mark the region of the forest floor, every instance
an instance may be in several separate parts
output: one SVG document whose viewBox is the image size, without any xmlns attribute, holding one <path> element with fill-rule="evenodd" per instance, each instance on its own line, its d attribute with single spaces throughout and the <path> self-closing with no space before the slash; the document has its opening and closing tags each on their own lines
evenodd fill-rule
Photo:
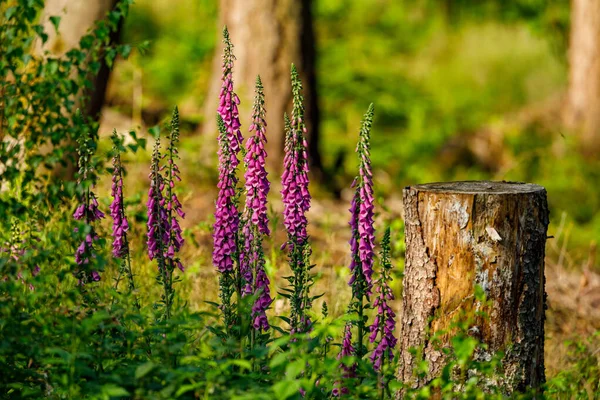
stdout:
<svg viewBox="0 0 600 400">
<path fill-rule="evenodd" d="M 571 228 L 563 214 L 560 223 L 550 225 L 546 251 L 546 285 L 547 297 L 545 362 L 548 376 L 552 377 L 569 365 L 573 365 L 582 354 L 575 354 L 571 342 L 584 342 L 587 356 L 600 357 L 600 337 L 594 334 L 600 330 L 600 274 L 594 270 L 595 243 L 590 244 L 590 255 L 585 263 L 578 265 L 571 258 L 568 245 Z M 182 139 L 180 167 L 182 171 L 181 198 L 186 215 L 183 225 L 187 242 L 182 251 L 183 261 L 187 268 L 180 285 L 180 298 L 193 310 L 209 310 L 206 301 L 216 301 L 218 288 L 216 272 L 211 264 L 213 211 L 216 194 L 216 174 L 210 160 L 198 160 L 198 139 L 184 135 Z M 344 313 L 350 298 L 350 290 L 347 284 L 349 259 L 349 217 L 350 191 L 342 191 L 342 200 L 334 200 L 311 182 L 311 191 L 314 195 L 308 218 L 315 277 L 314 294 L 324 294 L 312 307 L 319 313 L 323 302 L 327 302 L 330 314 L 335 317 Z M 401 187 L 378 199 L 376 221 L 379 236 L 386 224 L 391 224 L 396 278 L 392 285 L 396 298 L 394 308 L 398 316 L 403 312 L 401 299 L 404 244 L 402 214 Z M 270 173 L 272 184 L 270 196 L 270 222 L 274 233 L 266 245 L 267 268 L 271 279 L 272 292 L 276 294 L 285 284 L 285 278 L 289 273 L 284 253 L 279 248 L 286 238 L 280 216 L 283 209 L 279 194 L 279 176 Z M 129 160 L 128 173 L 125 186 L 136 199 L 131 206 L 138 215 L 145 214 L 149 152 L 152 144 L 149 140 L 147 151 Z M 140 230 L 131 243 L 143 271 L 137 271 L 141 281 L 141 291 L 154 291 L 154 267 L 146 258 L 144 252 L 144 231 Z M 125 127 L 130 121 L 116 113 L 109 112 L 102 125 L 100 132 L 110 132 L 113 127 Z M 271 313 L 279 314 L 289 308 L 284 298 L 277 295 Z M 98 191 L 108 193 L 108 182 Z"/>
</svg>

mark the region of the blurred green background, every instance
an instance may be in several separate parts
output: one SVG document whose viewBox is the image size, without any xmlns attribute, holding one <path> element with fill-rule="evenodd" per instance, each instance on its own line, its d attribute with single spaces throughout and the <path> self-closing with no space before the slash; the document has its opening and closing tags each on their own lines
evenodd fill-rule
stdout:
<svg viewBox="0 0 600 400">
<path fill-rule="evenodd" d="M 553 222 L 550 234 L 562 224 L 573 229 L 568 244 L 571 264 L 581 266 L 590 259 L 590 245 L 600 234 L 600 184 L 597 159 L 581 157 L 574 134 L 564 129 L 560 117 L 568 82 L 568 61 L 570 5 L 568 0 L 545 1 L 541 0 L 412 0 L 315 0 L 312 5 L 315 34 L 317 87 L 321 112 L 321 152 L 326 168 L 332 169 L 339 163 L 336 178 L 342 186 L 353 176 L 355 167 L 353 152 L 360 119 L 370 101 L 376 104 L 376 117 L 372 137 L 372 156 L 377 187 L 383 197 L 397 195 L 403 186 L 427 181 L 481 179 L 529 181 L 544 185 L 549 193 Z M 137 0 L 126 21 L 122 40 L 135 45 L 149 40 L 148 50 L 118 64 L 111 80 L 107 102 L 110 110 L 150 125 L 159 122 L 178 103 L 188 127 L 184 132 L 184 145 L 196 150 L 197 125 L 203 121 L 204 104 L 212 77 L 212 61 L 220 36 L 218 1 L 212 0 L 181 0 L 175 1 Z M 136 85 L 140 86 L 141 97 L 135 98 Z"/>
</svg>

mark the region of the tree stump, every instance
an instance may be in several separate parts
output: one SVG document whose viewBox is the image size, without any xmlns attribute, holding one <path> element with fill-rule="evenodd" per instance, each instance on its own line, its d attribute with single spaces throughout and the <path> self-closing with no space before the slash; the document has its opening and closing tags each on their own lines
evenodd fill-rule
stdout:
<svg viewBox="0 0 600 400">
<path fill-rule="evenodd" d="M 398 379 L 414 387 L 421 387 L 440 374 L 445 364 L 444 353 L 429 341 L 430 333 L 450 330 L 454 318 L 462 313 L 473 317 L 469 332 L 488 346 L 484 354 L 475 354 L 479 359 L 486 359 L 500 351 L 504 352 L 501 371 L 494 383 L 501 386 L 507 394 L 539 387 L 545 381 L 544 364 L 545 279 L 544 274 L 544 256 L 549 215 L 545 188 L 533 184 L 504 182 L 453 182 L 418 185 L 405 188 L 403 194 L 405 217 L 406 262 L 405 266 L 400 366 L 397 372 Z M 427 360 L 430 371 L 425 378 L 419 378 L 413 373 L 419 360 Z M 474 296 L 477 285 L 483 290 L 487 300 L 484 304 Z M 441 336 L 441 348 L 449 346 L 451 337 L 451 333 Z M 483 317 L 475 311 L 484 311 L 487 316 Z M 410 348 L 418 350 L 416 355 L 411 354 Z"/>
</svg>

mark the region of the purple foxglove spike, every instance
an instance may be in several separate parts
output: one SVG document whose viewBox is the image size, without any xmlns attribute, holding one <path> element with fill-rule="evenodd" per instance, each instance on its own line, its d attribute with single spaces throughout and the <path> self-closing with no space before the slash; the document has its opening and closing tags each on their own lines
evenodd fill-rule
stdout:
<svg viewBox="0 0 600 400">
<path fill-rule="evenodd" d="M 167 214 L 164 208 L 165 200 L 163 196 L 163 191 L 165 187 L 162 175 L 159 170 L 159 160 L 161 159 L 160 150 L 160 141 L 157 137 L 154 147 L 150 177 L 150 187 L 148 193 L 147 211 L 148 219 L 147 225 L 148 229 L 147 237 L 148 253 L 150 260 L 160 257 L 165 257 L 162 253 L 166 250 L 169 242 L 170 232 L 170 227 Z"/>
<path fill-rule="evenodd" d="M 72 217 L 76 220 L 83 221 L 90 228 L 90 232 L 81 243 L 75 252 L 75 260 L 79 267 L 76 271 L 75 274 L 79 281 L 83 284 L 100 279 L 100 275 L 95 271 L 91 271 L 88 265 L 90 259 L 95 259 L 93 242 L 99 239 L 94 230 L 93 222 L 104 218 L 104 213 L 100 211 L 98 202 L 94 194 L 90 188 L 85 188 L 80 198 L 80 203 Z M 82 185 L 85 180 L 93 187 L 95 183 L 95 178 L 93 165 L 89 164 L 94 152 L 92 144 L 94 140 L 88 132 L 79 139 L 78 184 Z M 75 228 L 75 232 L 79 232 L 79 228 Z"/>
<path fill-rule="evenodd" d="M 244 295 L 251 294 L 258 295 L 252 308 L 253 326 L 256 330 L 267 330 L 269 327 L 265 312 L 271 303 L 271 299 L 269 291 L 269 281 L 264 268 L 264 257 L 262 247 L 263 235 L 269 235 L 267 208 L 267 197 L 270 187 L 265 166 L 266 153 L 265 148 L 266 141 L 264 95 L 262 84 L 259 77 L 257 77 L 256 86 L 256 95 L 253 110 L 252 125 L 254 134 L 247 139 L 245 162 L 246 167 L 245 180 L 246 201 L 244 211 L 245 224 L 243 229 L 244 239 L 243 253 L 240 259 L 241 265 L 241 274 L 245 282 Z"/>
<path fill-rule="evenodd" d="M 307 240 L 307 231 L 305 214 L 309 211 L 311 198 L 308 188 L 309 181 L 308 176 L 308 160 L 306 156 L 306 141 L 304 137 L 304 126 L 302 122 L 304 109 L 301 103 L 302 98 L 300 92 L 302 87 L 294 67 L 292 74 L 295 99 L 291 127 L 286 138 L 284 164 L 284 172 L 282 176 L 282 194 L 284 206 L 284 224 L 290 237 L 299 244 Z"/>
<path fill-rule="evenodd" d="M 85 205 L 84 204 L 80 204 L 77 208 L 73 216 L 75 220 L 81 220 L 84 216 L 85 209 Z"/>
<path fill-rule="evenodd" d="M 113 220 L 113 229 L 112 234 L 113 240 L 112 253 L 115 258 L 121 258 L 125 256 L 128 250 L 125 244 L 126 243 L 125 236 L 129 226 L 127 218 L 124 212 L 123 195 L 123 179 L 120 159 L 120 155 L 118 153 L 113 159 L 113 166 L 114 170 L 112 180 L 113 183 L 111 193 L 113 200 L 110 206 L 110 213 Z"/>
<path fill-rule="evenodd" d="M 355 356 L 355 350 L 352 344 L 352 324 L 348 323 L 345 325 L 344 332 L 340 353 L 338 355 L 338 359 L 345 357 Z M 340 382 L 336 382 L 333 389 L 332 394 L 334 397 L 338 397 L 349 394 L 349 389 L 344 385 Z M 356 363 L 350 366 L 342 365 L 342 368 L 344 372 L 342 375 L 344 379 L 353 378 L 356 374 Z"/>
<path fill-rule="evenodd" d="M 376 371 L 380 371 L 383 361 L 392 359 L 393 353 L 393 348 L 397 345 L 397 340 L 394 334 L 396 323 L 395 319 L 396 315 L 389 304 L 394 300 L 394 295 L 388 283 L 392 280 L 390 273 L 392 267 L 390 255 L 390 231 L 388 227 L 385 233 L 381 245 L 381 275 L 375 284 L 377 288 L 377 297 L 374 303 L 378 310 L 378 315 L 370 329 L 370 341 L 376 344 L 376 348 L 371 355 L 370 358 Z"/>
<path fill-rule="evenodd" d="M 218 153 L 219 157 L 219 191 L 216 203 L 215 220 L 213 235 L 214 244 L 213 251 L 213 263 L 218 270 L 222 273 L 233 271 L 233 261 L 236 256 L 237 248 L 236 242 L 239 225 L 239 215 L 235 193 L 237 185 L 235 156 L 231 157 L 232 152 L 231 145 L 226 132 L 225 122 L 220 114 L 217 114 L 217 121 L 219 128 L 219 142 L 220 148 Z"/>
<path fill-rule="evenodd" d="M 233 45 L 230 40 L 228 31 L 224 30 L 224 41 L 225 45 L 223 57 L 223 68 L 222 85 L 219 97 L 219 106 L 217 110 L 224 123 L 226 133 L 225 137 L 228 142 L 232 153 L 231 156 L 232 168 L 237 168 L 239 161 L 237 157 L 238 152 L 241 150 L 243 138 L 240 129 L 241 125 L 239 119 L 237 106 L 239 103 L 239 97 L 234 93 L 233 82 L 233 66 L 235 58 L 233 54 Z"/>
<path fill-rule="evenodd" d="M 374 110 L 372 103 L 363 119 L 356 151 L 359 157 L 359 173 L 352 183 L 352 187 L 356 187 L 350 210 L 352 216 L 350 222 L 352 233 L 351 246 L 352 256 L 350 268 L 354 275 L 359 274 L 364 282 L 366 296 L 371 295 L 373 286 L 372 280 L 374 260 L 374 208 L 373 185 L 369 154 L 370 129 L 372 124 Z M 355 270 L 359 265 L 360 272 Z M 352 284 L 358 281 L 353 279 Z"/>
</svg>

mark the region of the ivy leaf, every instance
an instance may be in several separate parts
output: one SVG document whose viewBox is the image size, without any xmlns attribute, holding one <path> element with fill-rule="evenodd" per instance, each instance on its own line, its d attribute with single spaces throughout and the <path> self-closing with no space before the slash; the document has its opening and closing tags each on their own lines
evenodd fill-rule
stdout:
<svg viewBox="0 0 600 400">
<path fill-rule="evenodd" d="M 6 20 L 10 20 L 15 13 L 16 13 L 17 9 L 17 7 L 9 7 L 5 12 L 5 16 Z"/>
<path fill-rule="evenodd" d="M 61 17 L 59 16 L 50 16 L 49 19 L 52 24 L 53 25 L 56 32 L 57 33 L 58 33 Z"/>
<path fill-rule="evenodd" d="M 91 48 L 94 41 L 94 37 L 92 35 L 88 34 L 86 35 L 84 35 L 80 40 L 80 45 L 81 49 L 89 49 Z"/>
<path fill-rule="evenodd" d="M 127 44 L 120 46 L 120 53 L 123 58 L 128 58 L 132 50 L 132 49 L 131 45 Z"/>
</svg>

